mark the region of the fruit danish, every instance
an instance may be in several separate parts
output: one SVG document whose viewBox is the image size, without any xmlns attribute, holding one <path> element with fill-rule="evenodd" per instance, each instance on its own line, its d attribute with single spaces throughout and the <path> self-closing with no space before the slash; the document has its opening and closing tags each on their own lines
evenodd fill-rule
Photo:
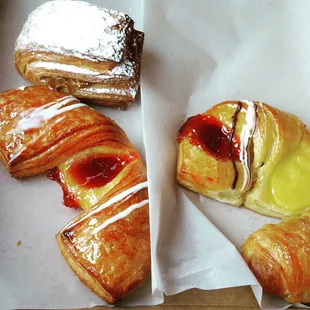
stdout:
<svg viewBox="0 0 310 310">
<path fill-rule="evenodd" d="M 50 1 L 43 4 L 30 14 L 16 42 L 15 51 L 15 63 L 17 71 L 27 80 L 36 85 L 53 87 L 60 91 L 73 95 L 88 102 L 113 107 L 124 108 L 133 101 L 139 88 L 140 68 L 144 36 L 142 32 L 134 30 L 134 22 L 125 14 L 119 12 L 106 10 L 98 6 L 81 1 Z"/>
<path fill-rule="evenodd" d="M 310 213 L 307 212 L 301 216 L 287 218 L 277 225 L 271 224 L 266 225 L 248 237 L 243 246 L 242 253 L 245 260 L 265 291 L 267 293 L 281 297 L 292 303 L 310 303 Z"/>
<path fill-rule="evenodd" d="M 77 276 L 95 293 L 109 303 L 113 303 L 133 290 L 150 275 L 150 247 L 147 182 L 145 166 L 124 132 L 115 122 L 82 103 L 78 99 L 48 88 L 33 86 L 20 89 L 9 90 L 0 94 L 0 158 L 13 177 L 20 178 L 48 171 L 48 176 L 61 184 L 64 190 L 64 202 L 67 206 L 87 209 L 63 229 L 57 236 L 58 244 L 65 259 Z"/>
<path fill-rule="evenodd" d="M 302 122 L 294 115 L 278 110 L 260 102 L 248 101 L 227 101 L 214 106 L 203 114 L 190 117 L 180 129 L 178 138 L 179 146 L 177 173 L 177 181 L 182 185 L 194 191 L 220 201 L 238 206 L 242 205 L 257 212 L 274 217 L 283 217 L 300 214 L 310 206 L 310 197 L 308 193 L 308 185 L 310 181 L 310 132 Z"/>
</svg>

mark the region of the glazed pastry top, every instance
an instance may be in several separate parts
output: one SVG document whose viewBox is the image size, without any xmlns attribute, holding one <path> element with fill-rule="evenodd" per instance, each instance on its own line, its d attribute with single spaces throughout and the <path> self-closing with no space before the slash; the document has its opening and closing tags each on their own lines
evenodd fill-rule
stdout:
<svg viewBox="0 0 310 310">
<path fill-rule="evenodd" d="M 149 274 L 150 262 L 148 210 L 147 182 L 140 178 L 140 183 L 130 187 L 114 196 L 109 195 L 97 206 L 75 219 L 63 229 L 60 236 L 62 241 L 70 252 L 78 261 L 112 296 L 112 298 L 118 299 L 127 294 L 133 289 Z"/>
<path fill-rule="evenodd" d="M 129 152 L 134 149 L 122 129 L 110 119 L 92 109 L 75 98 L 44 87 L 31 86 L 23 89 L 14 89 L 2 93 L 0 97 L 0 110 L 1 114 L 0 131 L 0 157 L 14 177 L 21 177 L 44 172 L 57 166 L 74 154 L 87 148 L 102 145 L 111 146 L 116 145 L 120 151 L 124 148 L 128 148 Z"/>
<path fill-rule="evenodd" d="M 242 101 L 227 101 L 214 106 L 203 114 L 190 117 L 180 129 L 178 138 L 179 146 L 179 154 L 177 180 L 181 184 L 197 192 L 218 200 L 239 206 L 243 204 L 253 210 L 270 216 L 281 217 L 300 214 L 304 210 L 310 207 L 310 199 L 307 193 L 310 180 L 310 132 L 302 122 L 294 115 L 281 111 L 261 102 L 244 100 Z"/>
<path fill-rule="evenodd" d="M 137 153 L 132 149 L 119 149 L 115 147 L 103 146 L 97 146 L 82 151 L 62 163 L 56 168 L 52 169 L 48 174 L 49 178 L 58 182 L 61 186 L 64 193 L 63 202 L 66 207 L 79 208 L 87 209 L 91 207 L 95 204 L 111 190 L 118 187 L 123 181 L 133 173 L 138 176 L 144 174 L 143 169 L 137 163 L 142 161 Z"/>
<path fill-rule="evenodd" d="M 200 114 L 189 118 L 181 128 L 179 132 L 178 141 L 180 144 L 185 138 L 192 144 L 208 154 L 216 160 L 228 163 L 228 169 L 233 169 L 233 176 L 231 179 L 231 190 L 236 188 L 238 182 L 238 189 L 242 192 L 247 191 L 252 183 L 251 165 L 253 158 L 250 158 L 250 154 L 249 149 L 256 130 L 258 114 L 257 113 L 258 102 L 243 100 L 236 103 L 227 103 L 225 112 L 221 106 L 216 106 L 202 115 Z M 237 170 L 237 163 L 242 166 Z M 214 180 L 212 177 L 209 181 L 212 183 Z"/>
<path fill-rule="evenodd" d="M 292 303 L 303 302 L 310 302 L 310 249 L 309 245 L 310 241 L 310 212 L 305 212 L 302 216 L 287 218 L 277 225 L 271 224 L 266 225 L 249 236 L 244 244 L 242 253 L 245 260 L 264 289 L 264 291 L 270 294 L 280 296 Z"/>
</svg>

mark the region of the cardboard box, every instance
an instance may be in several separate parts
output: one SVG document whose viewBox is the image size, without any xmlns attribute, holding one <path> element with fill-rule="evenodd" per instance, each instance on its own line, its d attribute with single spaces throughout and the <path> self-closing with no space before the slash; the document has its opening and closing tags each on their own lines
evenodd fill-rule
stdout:
<svg viewBox="0 0 310 310">
<path fill-rule="evenodd" d="M 192 310 L 203 310 L 201 309 L 214 310 L 233 309 L 244 310 L 249 309 L 254 310 L 259 309 L 257 302 L 249 286 L 241 287 L 217 290 L 205 291 L 194 289 L 176 295 L 170 296 L 165 297 L 165 303 L 161 305 L 152 307 L 152 309 L 177 310 L 181 310 L 185 309 Z M 147 309 L 151 309 L 148 307 L 139 307 L 140 310 Z M 98 310 L 102 309 L 102 307 L 95 307 L 94 310 Z M 126 309 L 124 308 L 117 308 L 120 309 Z"/>
</svg>

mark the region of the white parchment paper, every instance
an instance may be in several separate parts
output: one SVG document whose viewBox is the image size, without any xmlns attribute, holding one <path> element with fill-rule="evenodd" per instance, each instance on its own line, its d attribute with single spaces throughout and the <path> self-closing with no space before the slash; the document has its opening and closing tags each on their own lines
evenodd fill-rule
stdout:
<svg viewBox="0 0 310 310">
<path fill-rule="evenodd" d="M 80 212 L 62 206 L 62 191 L 57 183 L 49 181 L 45 176 L 41 176 L 20 180 L 12 179 L 2 165 L 0 165 L 0 310 L 24 308 L 42 309 L 47 308 L 75 308 L 90 307 L 104 304 L 102 300 L 98 298 L 85 287 L 75 276 L 61 255 L 54 236 L 63 226 L 74 218 Z M 39 0 L 11 0 L 9 1 L 0 1 L 0 91 L 17 87 L 26 84 L 16 71 L 14 67 L 14 43 L 29 13 L 45 1 Z M 129 137 L 140 153 L 144 156 L 144 148 L 142 138 L 141 109 L 140 102 L 136 102 L 125 112 L 95 107 L 97 110 L 111 117 L 125 130 Z M 89 2 L 109 8 L 117 9 L 130 14 L 135 21 L 136 29 L 142 29 L 143 0 L 98 0 Z M 123 301 L 121 305 L 151 305 L 161 303 L 161 299 L 152 296 L 150 281 Z M 16 246 L 18 241 L 22 241 L 20 246 Z"/>
<path fill-rule="evenodd" d="M 306 0 L 291 1 L 287 0 L 175 0 L 157 1 L 145 1 L 144 29 L 147 34 L 144 53 L 142 98 L 144 133 L 150 193 L 152 244 L 152 282 L 154 294 L 174 294 L 191 288 L 212 289 L 245 285 L 251 285 L 261 307 L 265 309 L 282 309 L 290 307 L 285 301 L 262 294 L 262 290 L 237 251 L 248 235 L 266 223 L 275 223 L 279 220 L 262 216 L 243 208 L 237 208 L 219 203 L 183 189 L 175 183 L 177 156 L 176 138 L 180 127 L 188 117 L 205 111 L 215 104 L 225 100 L 259 100 L 299 116 L 306 124 L 310 125 L 310 23 L 309 19 L 310 2 Z"/>
</svg>

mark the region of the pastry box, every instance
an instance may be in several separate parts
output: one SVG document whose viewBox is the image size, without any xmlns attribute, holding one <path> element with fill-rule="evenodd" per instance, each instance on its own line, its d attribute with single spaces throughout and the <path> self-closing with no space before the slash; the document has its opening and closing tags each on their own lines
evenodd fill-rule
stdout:
<svg viewBox="0 0 310 310">
<path fill-rule="evenodd" d="M 144 243 L 149 247 L 151 275 L 134 291 L 117 303 L 119 307 L 135 306 L 174 309 L 227 309 L 285 309 L 291 307 L 308 308 L 307 303 L 289 303 L 281 298 L 265 294 L 261 286 L 241 255 L 242 246 L 248 236 L 266 224 L 278 224 L 282 219 L 260 214 L 242 206 L 236 207 L 206 197 L 179 185 L 176 181 L 178 171 L 179 130 L 188 118 L 205 112 L 217 103 L 234 100 L 246 122 L 250 105 L 262 107 L 261 101 L 281 110 L 297 115 L 303 124 L 310 127 L 309 90 L 310 71 L 309 18 L 310 3 L 306 0 L 297 2 L 266 0 L 258 2 L 254 0 L 196 0 L 192 1 L 182 0 L 88 0 L 89 3 L 128 14 L 134 22 L 121 15 L 120 24 L 109 32 L 104 62 L 106 74 L 95 74 L 85 70 L 93 79 L 82 86 L 71 80 L 73 88 L 67 88 L 51 79 L 49 83 L 54 87 L 62 86 L 64 91 L 82 96 L 90 83 L 95 83 L 94 95 L 104 92 L 117 108 L 122 107 L 136 96 L 136 100 L 124 110 L 99 105 L 96 96 L 89 100 L 91 108 L 115 121 L 128 136 L 128 142 L 121 131 L 116 129 L 121 138 L 111 138 L 130 149 L 129 161 L 138 161 L 147 168 L 148 198 L 133 204 L 120 215 L 114 216 L 101 225 L 102 229 L 128 216 L 135 210 L 149 204 L 150 243 Z M 21 179 L 12 178 L 4 166 L 0 164 L 0 309 L 86 309 L 109 305 L 89 290 L 78 278 L 87 279 L 71 269 L 75 268 L 67 257 L 64 261 L 55 238 L 60 231 L 71 240 L 70 222 L 81 213 L 81 209 L 67 208 L 61 187 L 47 178 L 46 173 Z M 25 42 L 14 45 L 30 13 L 47 0 L 13 0 L 0 2 L 1 26 L 0 91 L 17 88 L 23 91 L 28 84 L 18 73 L 22 71 L 25 52 L 14 68 L 14 48 L 24 46 Z M 59 24 L 48 23 L 56 9 L 52 8 L 47 16 L 32 20 L 28 32 L 35 28 L 45 43 L 54 37 L 64 45 L 98 55 L 84 46 L 103 31 L 91 30 L 85 23 L 92 24 L 91 14 L 63 10 L 59 13 Z M 128 69 L 126 60 L 123 67 L 112 67 L 124 57 L 118 49 L 121 40 L 129 61 L 139 57 L 144 32 L 144 37 L 139 92 L 137 81 L 138 66 Z M 83 34 L 83 41 L 63 39 L 70 27 L 60 27 L 63 16 L 69 16 L 77 25 L 76 30 Z M 38 69 L 47 50 L 27 54 L 28 68 Z M 307 201 L 307 187 L 303 184 L 294 191 L 297 201 Z M 124 34 L 134 32 L 131 43 L 120 37 L 114 47 L 114 29 Z M 295 169 L 280 185 L 288 192 L 294 184 Z M 145 183 L 143 177 L 138 189 L 132 187 L 127 200 L 141 190 L 140 185 Z M 117 91 L 123 77 L 129 92 Z M 266 133 L 274 130 L 275 117 L 266 128 Z M 76 101 L 77 108 L 89 109 L 85 113 L 97 113 Z M 132 260 L 136 259 L 136 244 L 132 241 Z M 303 160 L 305 172 L 310 166 L 308 156 Z M 26 75 L 27 80 L 34 81 L 35 70 Z M 43 24 L 51 33 L 50 37 L 42 32 Z M 297 127 L 291 126 L 288 131 L 293 137 Z M 72 0 L 59 0 L 64 8 Z M 45 119 L 39 107 L 33 111 Z M 106 283 L 113 282 L 113 271 Z M 90 66 L 98 61 L 88 58 Z M 117 290 L 123 284 L 115 280 Z M 33 60 L 36 55 L 40 61 L 36 65 Z M 69 95 L 62 100 L 75 100 Z M 105 88 L 111 82 L 117 86 Z M 32 118 L 26 117 L 23 126 Z M 40 82 L 45 81 L 45 76 L 40 76 Z M 109 16 L 114 20 L 117 12 Z M 123 146 L 118 146 L 120 155 Z M 84 254 L 83 246 L 78 249 Z"/>
</svg>

